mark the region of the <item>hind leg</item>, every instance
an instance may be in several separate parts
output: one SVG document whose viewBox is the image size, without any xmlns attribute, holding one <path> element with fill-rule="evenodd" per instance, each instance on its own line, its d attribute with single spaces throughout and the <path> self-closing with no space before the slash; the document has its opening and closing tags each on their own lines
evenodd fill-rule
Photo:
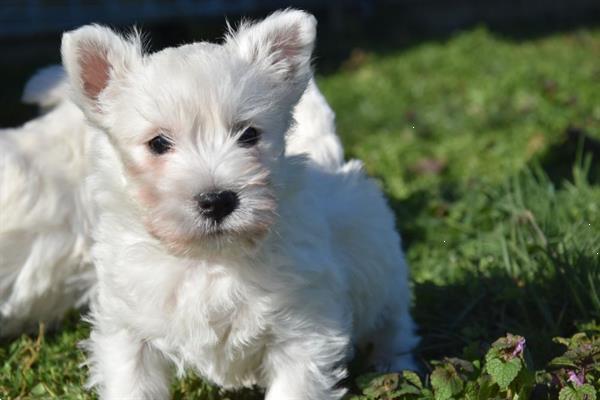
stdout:
<svg viewBox="0 0 600 400">
<path fill-rule="evenodd" d="M 385 316 L 378 330 L 370 336 L 369 341 L 372 346 L 372 351 L 369 357 L 370 364 L 376 368 L 379 372 L 398 372 L 404 370 L 411 370 L 416 371 L 419 369 L 416 363 L 412 352 L 419 341 L 419 339 L 415 332 L 415 325 L 407 309 L 404 313 L 398 314 L 398 309 L 394 308 L 384 313 Z"/>
</svg>

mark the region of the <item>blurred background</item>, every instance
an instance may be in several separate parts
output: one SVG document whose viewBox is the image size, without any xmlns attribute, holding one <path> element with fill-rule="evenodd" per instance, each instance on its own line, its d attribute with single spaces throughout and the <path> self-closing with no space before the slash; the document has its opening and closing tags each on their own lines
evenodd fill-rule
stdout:
<svg viewBox="0 0 600 400">
<path fill-rule="evenodd" d="M 411 269 L 415 314 L 423 340 L 417 352 L 425 373 L 435 368 L 431 360 L 460 356 L 470 360 L 483 356 L 490 343 L 509 332 L 526 337 L 526 358 L 530 369 L 540 370 L 565 349 L 551 338 L 581 332 L 595 338 L 600 356 L 600 0 L 317 0 L 293 1 L 263 0 L 0 0 L 0 127 L 15 126 L 37 115 L 36 107 L 19 103 L 23 86 L 36 69 L 58 62 L 61 32 L 88 23 L 108 24 L 122 31 L 135 25 L 148 34 L 151 51 L 197 40 L 218 40 L 224 35 L 226 19 L 235 24 L 241 17 L 259 18 L 285 6 L 310 10 L 318 19 L 318 40 L 314 62 L 319 86 L 337 114 L 337 126 L 348 156 L 363 159 L 368 172 L 380 182 L 395 213 Z M 70 398 L 90 398 L 82 389 L 86 371 L 78 368 L 84 357 L 74 344 L 89 333 L 76 311 L 57 332 L 24 337 L 0 344 L 0 397 L 19 398 L 54 395 Z M 225 397 L 197 380 L 189 379 L 176 383 L 175 398 L 219 399 Z M 537 399 L 557 399 L 559 389 L 568 385 L 569 374 L 593 368 L 580 366 L 548 377 Z M 358 360 L 353 377 L 369 370 Z M 258 399 L 262 396 L 247 392 L 238 398 Z M 600 360 L 594 381 L 600 389 Z"/>
<path fill-rule="evenodd" d="M 1 0 L 0 5 L 0 48 L 5 56 L 0 58 L 0 71 L 3 78 L 3 89 L 0 95 L 0 102 L 10 108 L 0 114 L 1 126 L 13 125 L 31 116 L 34 110 L 15 106 L 20 95 L 20 86 L 35 69 L 59 61 L 58 51 L 62 32 L 89 23 L 98 23 L 126 29 L 134 25 L 149 33 L 151 48 L 155 49 L 197 40 L 217 40 L 223 35 L 225 19 L 235 22 L 241 17 L 258 18 L 280 8 L 293 7 L 305 9 L 316 15 L 319 22 L 319 43 L 317 47 L 316 64 L 319 74 L 333 71 L 353 55 L 359 57 L 362 52 L 374 51 L 380 53 L 404 48 L 417 42 L 432 38 L 439 39 L 473 26 L 484 25 L 490 29 L 516 36 L 546 34 L 550 32 L 592 25 L 600 21 L 600 2 L 595 0 L 323 0 L 285 1 L 281 0 Z"/>
</svg>

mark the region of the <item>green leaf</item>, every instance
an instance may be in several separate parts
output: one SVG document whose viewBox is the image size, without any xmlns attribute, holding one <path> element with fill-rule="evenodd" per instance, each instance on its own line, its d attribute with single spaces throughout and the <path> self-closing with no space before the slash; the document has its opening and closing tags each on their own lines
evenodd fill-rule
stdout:
<svg viewBox="0 0 600 400">
<path fill-rule="evenodd" d="M 513 350 L 520 340 L 523 340 L 523 337 L 509 333 L 504 337 L 500 338 L 493 343 L 492 347 L 498 350 L 506 350 L 511 349 L 509 350 Z"/>
<path fill-rule="evenodd" d="M 562 388 L 559 393 L 559 400 L 577 400 L 577 394 L 574 388 L 570 387 L 571 386 L 567 386 L 563 388 Z"/>
<path fill-rule="evenodd" d="M 36 396 L 41 396 L 45 394 L 47 394 L 46 388 L 44 387 L 43 383 L 40 382 L 31 389 L 31 394 L 35 395 Z"/>
<path fill-rule="evenodd" d="M 445 365 L 436 367 L 431 376 L 431 384 L 434 390 L 436 400 L 445 400 L 461 392 L 463 388 L 463 383 L 456 370 L 452 365 L 447 364 Z"/>
<path fill-rule="evenodd" d="M 552 339 L 555 343 L 563 345 L 567 347 L 569 347 L 571 340 L 567 338 L 560 337 L 556 337 Z"/>
<path fill-rule="evenodd" d="M 435 398 L 435 397 L 432 391 L 428 389 L 423 389 L 419 398 L 419 400 L 434 400 Z"/>
<path fill-rule="evenodd" d="M 419 395 L 421 392 L 421 390 L 413 385 L 405 384 L 400 387 L 400 389 L 393 392 L 393 396 L 398 397 L 404 395 Z"/>
<path fill-rule="evenodd" d="M 466 383 L 464 393 L 464 398 L 467 400 L 477 400 L 478 396 L 478 387 L 477 383 L 473 381 L 470 381 Z"/>
<path fill-rule="evenodd" d="M 596 400 L 596 391 L 594 387 L 588 384 L 585 384 L 578 387 L 566 386 L 562 388 L 559 394 L 559 400 Z"/>
<path fill-rule="evenodd" d="M 577 388 L 577 391 L 583 395 L 581 399 L 590 400 L 596 400 L 597 391 L 596 390 L 592 385 L 588 384 L 585 384 Z"/>
<path fill-rule="evenodd" d="M 481 380 L 478 395 L 478 400 L 488 400 L 493 397 L 494 391 L 497 387 L 489 378 L 489 376 L 484 376 Z"/>
<path fill-rule="evenodd" d="M 369 373 L 362 375 L 357 378 L 355 382 L 358 388 L 362 390 L 366 389 L 370 386 L 372 381 L 378 377 L 382 376 L 382 373 L 378 373 L 374 372 L 376 373 Z"/>
<path fill-rule="evenodd" d="M 423 387 L 420 377 L 414 372 L 410 371 L 404 371 L 402 374 L 403 378 L 408 382 L 417 387 L 420 389 L 424 388 Z"/>
<path fill-rule="evenodd" d="M 499 385 L 502 390 L 505 390 L 517 376 L 522 367 L 521 359 L 516 358 L 505 362 L 498 358 L 494 358 L 489 360 L 486 366 L 487 371 L 492 377 L 495 382 Z"/>
<path fill-rule="evenodd" d="M 395 373 L 390 373 L 388 374 L 383 374 L 369 375 L 373 378 L 368 381 L 366 385 L 364 381 L 360 383 L 363 385 L 362 389 L 364 394 L 371 397 L 376 398 L 380 397 L 384 395 L 390 395 L 392 391 L 398 388 L 399 382 L 399 375 Z"/>
<path fill-rule="evenodd" d="M 568 367 L 575 368 L 577 367 L 573 360 L 572 359 L 568 357 L 560 356 L 560 357 L 553 358 L 549 364 L 550 366 L 561 367 Z"/>
</svg>

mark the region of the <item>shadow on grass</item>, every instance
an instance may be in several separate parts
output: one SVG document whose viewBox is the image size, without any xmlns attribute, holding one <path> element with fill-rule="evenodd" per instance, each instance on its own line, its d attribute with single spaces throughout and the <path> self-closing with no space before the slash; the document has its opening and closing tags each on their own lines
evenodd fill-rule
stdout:
<svg viewBox="0 0 600 400">
<path fill-rule="evenodd" d="M 491 277 L 475 273 L 465 277 L 461 282 L 448 285 L 438 285 L 431 282 L 417 283 L 414 287 L 415 305 L 414 314 L 423 336 L 419 351 L 423 361 L 461 355 L 463 348 L 474 343 L 479 344 L 483 355 L 486 348 L 492 341 L 508 332 L 524 336 L 527 340 L 529 350 L 536 367 L 541 367 L 559 353 L 560 347 L 550 339 L 557 336 L 569 336 L 576 332 L 576 323 L 600 318 L 600 307 L 594 302 L 597 295 L 591 282 L 600 282 L 599 260 L 580 255 L 574 266 L 562 266 L 550 277 L 538 276 L 532 281 L 516 280 L 500 272 L 494 272 Z"/>
<path fill-rule="evenodd" d="M 458 200 L 449 203 L 448 214 L 436 214 L 426 193 L 418 192 L 404 201 L 392 200 L 408 249 L 414 271 L 414 315 L 423 338 L 419 351 L 423 361 L 460 355 L 465 346 L 477 343 L 484 347 L 507 332 L 525 336 L 534 363 L 540 367 L 557 354 L 559 347 L 551 341 L 554 336 L 571 336 L 580 324 L 600 319 L 600 235 L 597 229 L 600 220 L 595 209 L 599 193 L 597 188 L 598 164 L 591 161 L 595 155 L 580 149 L 593 150 L 594 142 L 588 145 L 579 137 L 575 146 L 559 146 L 548 150 L 541 166 L 528 168 L 499 187 L 473 187 L 462 193 L 457 182 Z M 454 241 L 446 250 L 436 252 L 436 242 L 440 236 Z M 435 268 L 434 277 L 426 272 Z"/>
<path fill-rule="evenodd" d="M 581 158 L 581 154 L 589 154 L 593 160 L 589 173 L 589 181 L 594 184 L 600 183 L 600 139 L 590 136 L 590 133 L 579 127 L 571 126 L 565 129 L 559 142 L 553 145 L 546 150 L 539 161 L 544 170 L 554 183 L 558 184 L 564 181 L 573 179 L 573 171 L 572 166 L 578 162 Z"/>
</svg>

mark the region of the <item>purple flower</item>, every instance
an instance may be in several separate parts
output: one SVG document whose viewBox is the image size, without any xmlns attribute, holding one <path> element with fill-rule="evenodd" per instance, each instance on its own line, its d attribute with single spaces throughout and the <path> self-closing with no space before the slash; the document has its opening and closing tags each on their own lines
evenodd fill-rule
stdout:
<svg viewBox="0 0 600 400">
<path fill-rule="evenodd" d="M 584 375 L 582 371 L 579 375 L 574 371 L 569 371 L 568 374 L 568 381 L 574 384 L 576 387 L 581 386 L 585 383 L 584 380 Z"/>
<path fill-rule="evenodd" d="M 519 356 L 523 353 L 525 346 L 526 341 L 525 338 L 520 338 L 517 343 L 512 353 L 513 358 L 514 357 Z"/>
</svg>

